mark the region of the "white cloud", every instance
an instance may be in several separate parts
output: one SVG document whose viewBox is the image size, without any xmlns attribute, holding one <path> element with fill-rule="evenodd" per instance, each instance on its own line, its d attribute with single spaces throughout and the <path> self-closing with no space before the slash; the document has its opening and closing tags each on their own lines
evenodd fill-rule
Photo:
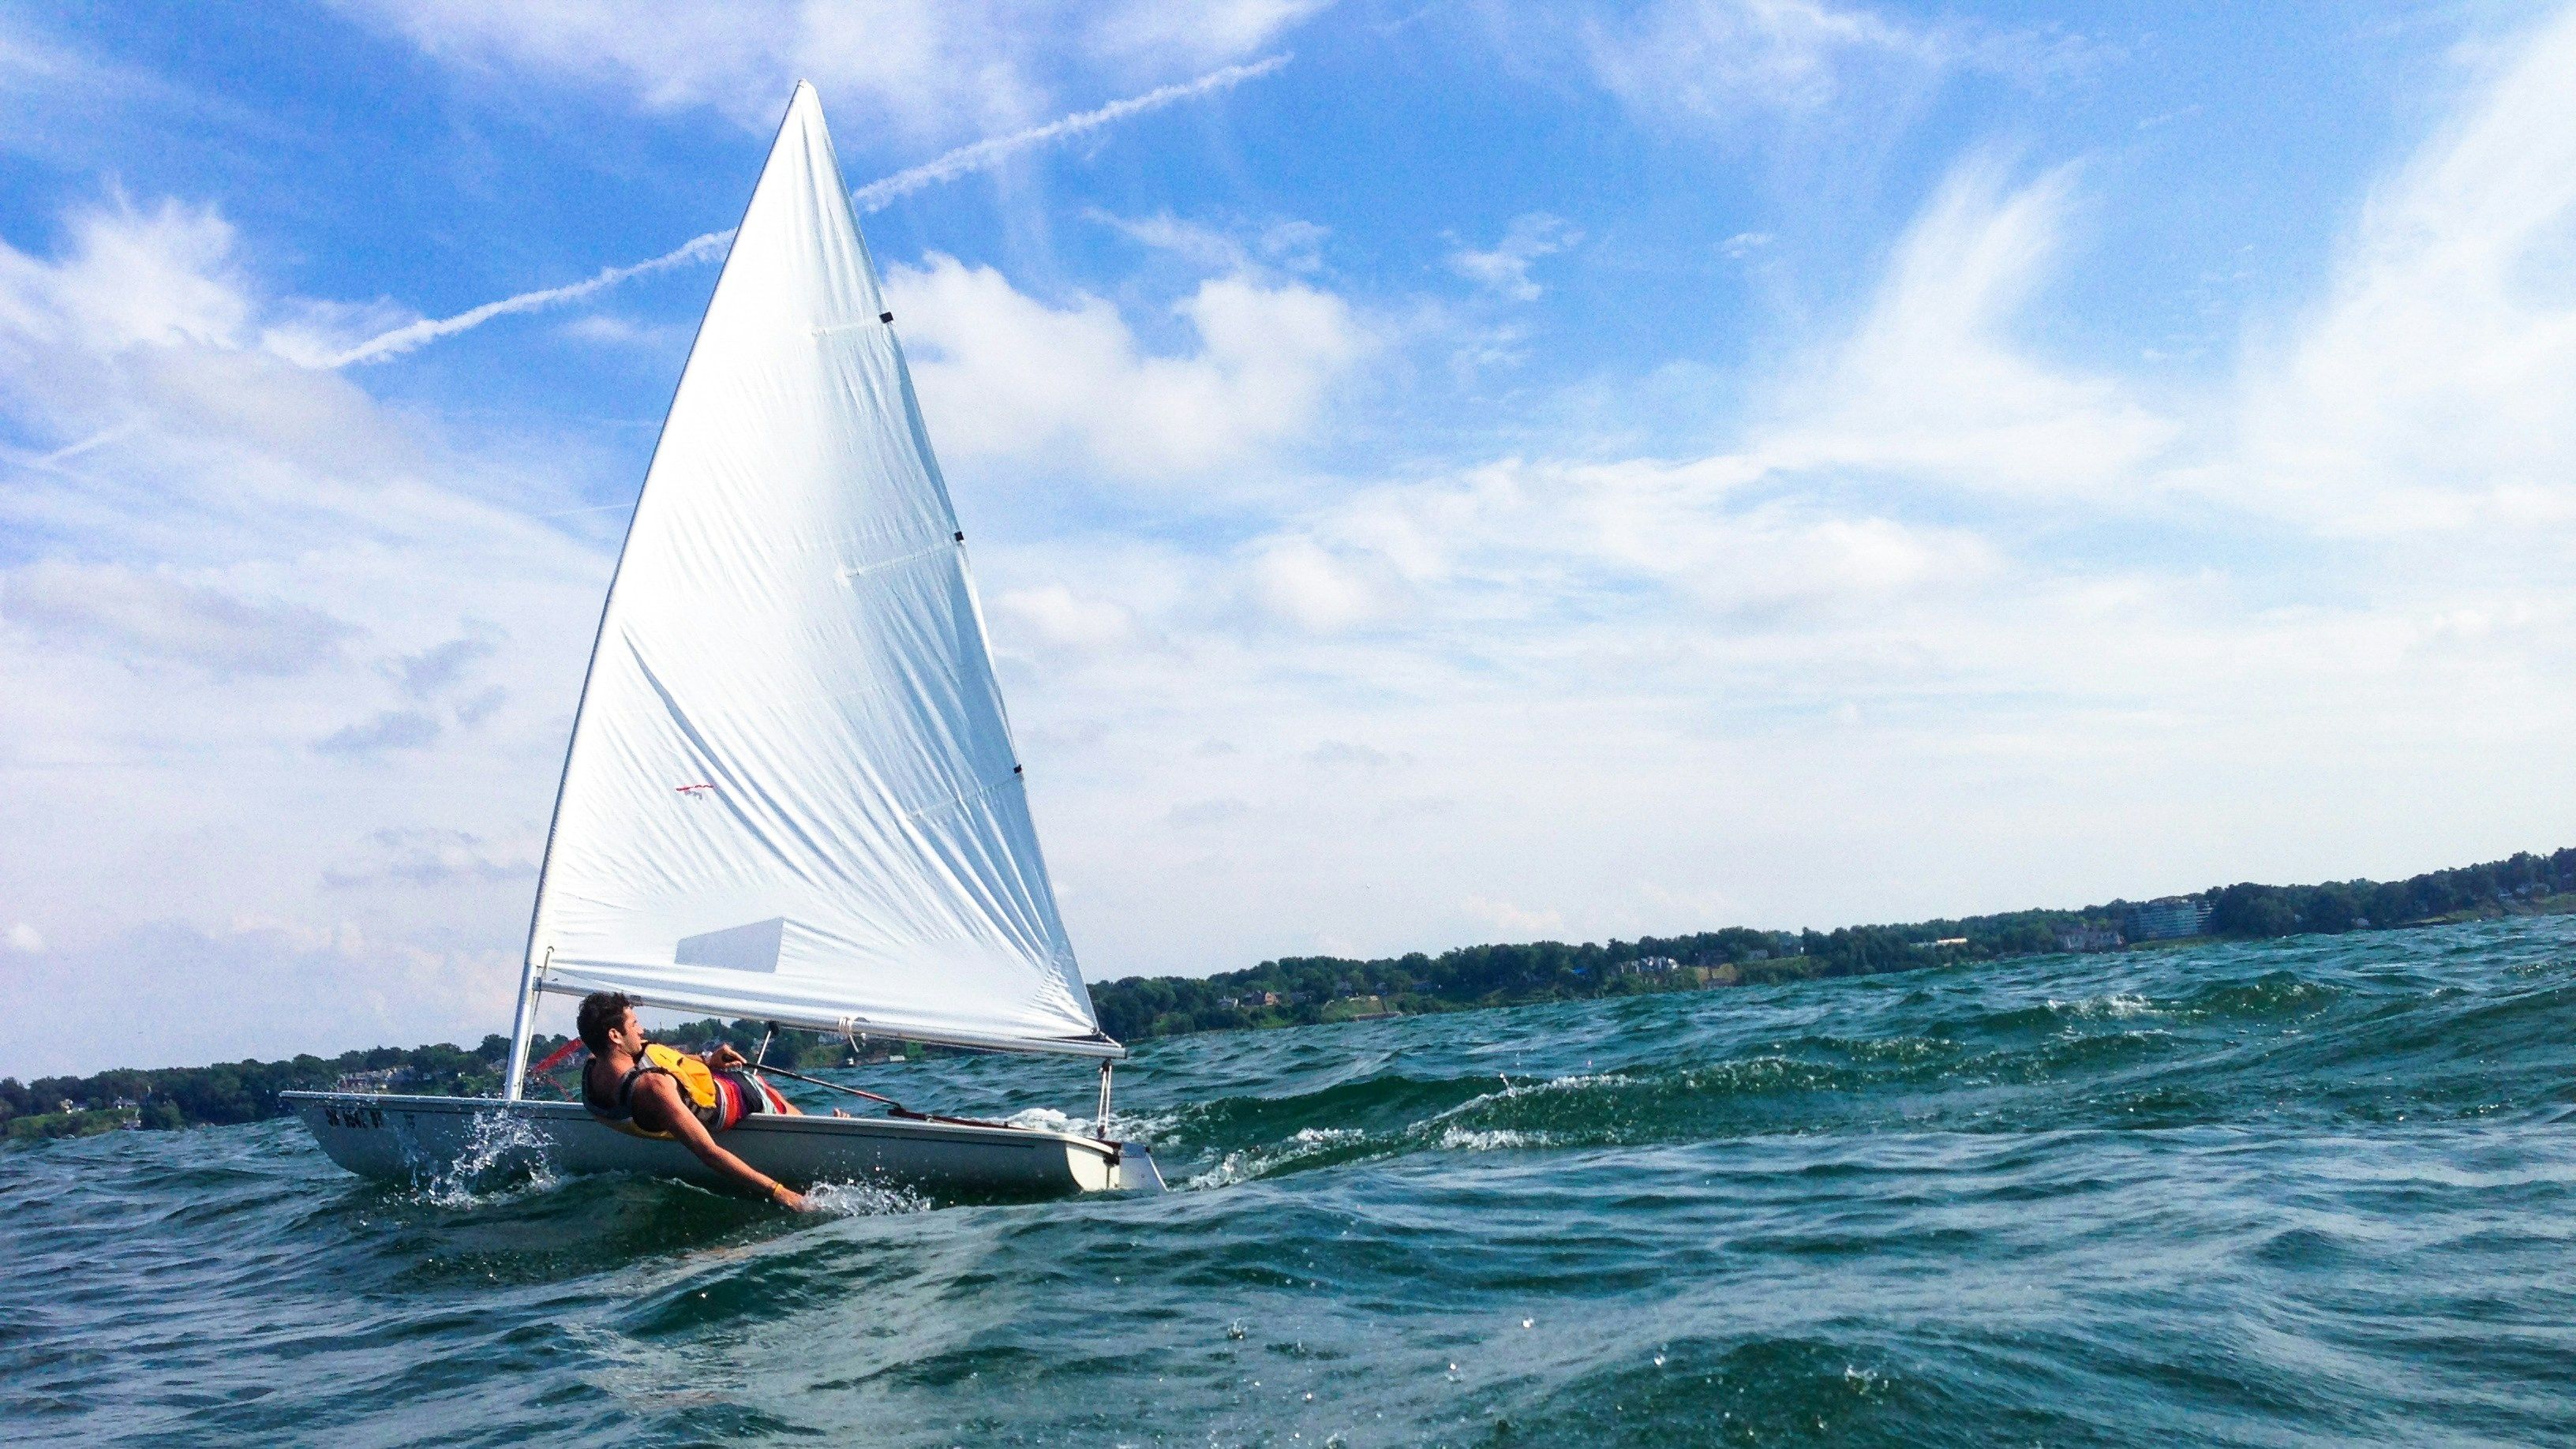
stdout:
<svg viewBox="0 0 2576 1449">
<path fill-rule="evenodd" d="M 1410 755 L 1392 754 L 1358 742 L 1342 740 L 1325 740 L 1303 756 L 1308 763 L 1330 769 L 1376 770 L 1412 763 Z"/>
<path fill-rule="evenodd" d="M 390 883 L 435 888 L 459 881 L 533 883 L 538 870 L 537 841 L 533 836 L 512 845 L 498 845 L 471 831 L 437 828 L 410 827 L 375 830 L 354 854 L 356 869 L 332 867 L 323 873 L 324 884 L 334 890 L 357 889 Z"/>
<path fill-rule="evenodd" d="M 1143 246 L 1171 254 L 1207 273 L 1250 273 L 1266 266 L 1297 272 L 1313 272 L 1321 268 L 1320 248 L 1330 234 L 1327 228 L 1298 219 L 1276 219 L 1249 227 L 1222 227 L 1176 217 L 1167 212 L 1140 218 L 1124 218 L 1094 207 L 1085 212 L 1086 218 L 1116 231 Z"/>
<path fill-rule="evenodd" d="M 1709 111 L 1741 103 L 1737 97 L 1750 93 L 1779 105 L 1814 106 L 1836 98 L 1839 64 L 1856 55 L 1881 55 L 1937 66 L 1947 59 L 1948 46 L 1935 35 L 1860 7 L 1840 7 L 1808 0 L 1666 0 L 1650 9 L 1635 38 L 1623 44 L 1604 35 L 1595 56 L 1618 74 L 1630 74 L 1649 48 L 1660 52 L 1661 74 L 1691 74 L 1695 80 L 1673 102 Z"/>
<path fill-rule="evenodd" d="M 1169 824 L 1184 830 L 1221 826 L 1243 819 L 1253 812 L 1245 800 L 1227 798 L 1189 802 L 1172 808 L 1165 816 Z"/>
<path fill-rule="evenodd" d="M 231 268 L 232 230 L 216 213 L 171 201 L 143 214 L 120 201 L 114 209 L 82 213 L 71 220 L 68 254 L 52 267 L 11 249 L 0 256 L 0 323 L 25 340 L 112 354 L 142 344 L 237 345 L 250 311 Z"/>
<path fill-rule="evenodd" d="M 346 726 L 313 744 L 316 752 L 328 755 L 366 756 L 389 750 L 422 748 L 435 742 L 443 730 L 439 720 L 423 712 L 409 709 L 382 711 L 365 723 Z"/>
<path fill-rule="evenodd" d="M 689 335 L 685 329 L 653 324 L 612 313 L 599 312 L 579 316 L 566 321 L 557 329 L 562 336 L 578 342 L 677 351 L 685 348 Z"/>
<path fill-rule="evenodd" d="M 1106 72 L 1122 82 L 1251 55 L 1322 6 L 1309 0 L 1233 0 L 1192 6 L 1135 0 L 1046 11 L 989 0 L 903 0 L 857 7 L 820 0 L 701 0 L 657 6 L 648 24 L 613 0 L 494 6 L 467 0 L 343 0 L 347 7 L 406 36 L 428 53 L 467 66 L 496 66 L 625 92 L 647 111 L 711 109 L 752 131 L 771 128 L 794 80 L 811 79 L 848 123 L 918 141 L 968 134 L 1035 119 L 1054 106 L 1068 65 Z"/>
<path fill-rule="evenodd" d="M 2576 784 L 2559 741 L 2576 722 L 2576 596 L 2566 399 L 2576 394 L 2564 266 L 2576 204 L 2576 152 L 2555 143 L 2576 65 L 2576 14 L 2533 33 L 2384 186 L 2335 260 L 2327 298 L 2202 392 L 2181 392 L 2048 354 L 2043 304 L 2082 211 L 2078 171 L 2023 178 L 1973 156 L 1932 193 L 1857 313 L 1761 394 L 1733 445 L 1698 458 L 1507 458 L 1413 478 L 1318 480 L 1220 545 L 1168 543 L 1156 568 L 1092 558 L 1084 538 L 1030 546 L 1008 566 L 1092 583 L 1154 647 L 1109 642 L 1080 665 L 1014 679 L 1014 710 L 1051 740 L 1041 791 L 1057 871 L 1083 887 L 1071 921 L 1094 970 L 1195 969 L 1273 955 L 1330 927 L 1357 951 L 1402 951 L 1503 934 L 1629 935 L 1737 921 L 1787 927 L 2205 886 L 2229 878 L 2399 873 L 2561 839 L 2548 803 Z M 1316 740 L 1364 739 L 1402 767 L 1319 769 Z M 1180 949 L 1147 925 L 1207 899 L 1230 904 Z M 2427 515 L 2476 533 L 2379 530 Z M 1167 743 L 1223 739 L 1225 752 L 1168 750 Z"/>
<path fill-rule="evenodd" d="M 2128 487 L 2176 439 L 2178 424 L 2134 400 L 2116 378 L 2088 377 L 2034 356 L 2010 334 L 2036 288 L 2049 279 L 2059 254 L 2074 174 L 2063 169 L 2013 191 L 1995 163 L 1977 158 L 1956 169 L 1900 243 L 1868 315 L 1803 384 L 1791 387 L 1755 455 L 1764 470 L 1894 472 L 1956 486 L 2054 497 Z"/>
<path fill-rule="evenodd" d="M 280 601 L 240 597 L 214 584 L 186 581 L 167 572 L 143 572 L 113 564 L 82 564 L 52 558 L 0 573 L 0 619 L 49 645 L 97 649 L 129 663 L 165 662 L 191 665 L 217 675 L 304 673 L 343 657 L 359 630 L 317 609 Z"/>
<path fill-rule="evenodd" d="M 608 560 L 602 549 L 531 520 L 567 502 L 561 475 L 475 456 L 339 378 L 276 355 L 273 337 L 331 309 L 263 289 L 230 226 L 210 208 L 117 203 L 69 216 L 52 257 L 0 247 L 0 422 L 31 445 L 0 458 L 0 532 L 26 551 L 0 577 L 0 777 L 15 828 L 0 834 L 0 880 L 51 906 L 43 970 L 0 980 L 0 1056 L 17 1068 L 106 1065 L 99 1054 L 145 1030 L 159 1059 L 183 1026 L 120 1024 L 142 978 L 191 984 L 185 1040 L 234 1056 L 251 1040 L 289 1050 L 475 1029 L 449 1011 L 505 994 L 526 884 L 470 872 L 336 885 L 382 831 L 539 829 Z"/>
<path fill-rule="evenodd" d="M 1365 623 L 1385 611 L 1384 599 L 1361 570 L 1308 538 L 1286 537 L 1267 543 L 1256 552 L 1253 571 L 1260 600 L 1274 614 L 1312 633 L 1333 633 Z"/>
<path fill-rule="evenodd" d="M 2503 56 L 2461 109 L 2415 156 L 2372 190 L 2321 307 L 2255 356 L 2242 422 L 2248 471 L 2274 503 L 2334 529 L 2385 534 L 2473 526 L 2524 538 L 2535 523 L 2562 538 L 2576 511 L 2576 303 L 2565 279 L 2576 248 L 2576 9 L 2564 9 Z"/>
<path fill-rule="evenodd" d="M 13 924 L 6 933 L 6 940 L 11 949 L 22 954 L 35 955 L 45 953 L 47 946 L 42 934 L 31 924 L 21 921 Z"/>
<path fill-rule="evenodd" d="M 890 303 L 903 321 L 926 414 L 945 458 L 1036 460 L 1072 448 L 1098 469 L 1129 479 L 1169 479 L 1207 473 L 1300 440 L 1328 392 L 1362 357 L 1368 340 L 1347 304 L 1333 294 L 1296 282 L 1271 283 L 1243 273 L 1207 280 L 1173 309 L 1198 337 L 1197 351 L 1172 357 L 1147 351 L 1111 302 L 1081 293 L 1061 308 L 1024 295 L 997 271 L 933 253 L 923 268 L 894 267 L 886 279 Z"/>
<path fill-rule="evenodd" d="M 1565 917 L 1561 911 L 1527 909 L 1508 902 L 1471 894 L 1463 903 L 1462 909 L 1470 917 L 1513 939 L 1557 937 L 1565 933 Z"/>
<path fill-rule="evenodd" d="M 1449 256 L 1449 265 L 1457 274 L 1514 301 L 1535 301 L 1543 289 L 1530 276 L 1531 265 L 1539 259 L 1565 250 L 1582 241 L 1582 233 L 1560 218 L 1538 211 L 1515 218 L 1498 244 L 1490 250 L 1460 249 Z"/>
<path fill-rule="evenodd" d="M 398 683 L 404 694 L 418 701 L 441 695 L 468 676 L 477 663 L 494 655 L 507 633 L 494 626 L 477 624 L 464 634 L 431 647 L 387 661 L 384 672 Z"/>
<path fill-rule="evenodd" d="M 1807 182 L 1826 185 L 1837 167 L 1882 165 L 1885 142 L 1923 118 L 1937 97 L 1969 77 L 2045 94 L 2061 79 L 2098 69 L 2113 50 L 2051 21 L 2017 25 L 1944 9 L 1828 0 L 1571 0 L 1556 5 L 1492 7 L 1489 30 L 1504 61 L 1553 84 L 1570 70 L 1600 88 L 1634 119 L 1654 130 L 1759 141 L 1769 166 L 1785 160 L 1784 146 L 1811 160 L 1822 147 L 1873 136 Z"/>
<path fill-rule="evenodd" d="M 1158 58 L 1169 55 L 1189 56 L 1198 61 L 1245 53 L 1269 43 L 1270 39 L 1329 7 L 1334 0 L 1199 0 L 1195 3 L 1171 3 L 1137 3 L 1101 6 L 1091 20 L 1090 43 L 1110 54 Z"/>
<path fill-rule="evenodd" d="M 1012 590 L 1001 593 L 995 601 L 995 610 L 1021 624 L 1027 631 L 1048 644 L 1088 650 L 1105 649 L 1125 642 L 1133 633 L 1133 617 L 1126 608 L 1106 600 L 1079 595 L 1062 583 Z"/>
<path fill-rule="evenodd" d="M 59 949 L 0 975 L 0 1003 L 23 1016 L 0 1027 L 0 1058 L 8 1074 L 26 1076 L 124 1066 L 148 1068 L 442 1039 L 471 1045 L 493 1030 L 506 1031 L 515 976 L 508 955 L 376 942 L 350 922 L 309 926 L 246 919 L 202 928 L 170 923 L 142 924 L 82 949 Z M 154 1010 L 143 1004 L 184 1000 L 185 1010 Z"/>
<path fill-rule="evenodd" d="M 1876 105 L 1952 70 L 1973 69 L 2026 78 L 2082 61 L 2085 51 L 2079 43 L 2047 36 L 1993 31 L 1964 21 L 1921 25 L 1867 7 L 1814 0 L 1656 0 L 1629 13 L 1588 16 L 1582 23 L 1582 48 L 1596 78 L 1630 107 L 1644 114 L 1723 122 L 1757 111 L 1815 113 L 1864 90 L 1877 92 Z"/>
</svg>

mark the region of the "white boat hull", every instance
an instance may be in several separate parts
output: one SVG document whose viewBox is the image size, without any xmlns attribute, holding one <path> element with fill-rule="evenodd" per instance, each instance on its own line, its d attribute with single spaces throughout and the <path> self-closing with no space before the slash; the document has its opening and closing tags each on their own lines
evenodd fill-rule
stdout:
<svg viewBox="0 0 2576 1449">
<path fill-rule="evenodd" d="M 756 1114 L 719 1136 L 721 1145 L 762 1172 L 799 1188 L 826 1183 L 867 1183 L 908 1188 L 939 1200 L 1043 1199 L 1106 1191 L 1162 1191 L 1164 1184 L 1146 1148 L 1042 1130 L 877 1117 L 852 1118 Z M 361 1177 L 423 1181 L 514 1154 L 542 1160 L 545 1170 L 565 1175 L 623 1172 L 723 1186 L 721 1178 L 679 1143 L 632 1136 L 597 1122 L 579 1104 L 451 1097 L 281 1092 L 331 1160 Z"/>
</svg>

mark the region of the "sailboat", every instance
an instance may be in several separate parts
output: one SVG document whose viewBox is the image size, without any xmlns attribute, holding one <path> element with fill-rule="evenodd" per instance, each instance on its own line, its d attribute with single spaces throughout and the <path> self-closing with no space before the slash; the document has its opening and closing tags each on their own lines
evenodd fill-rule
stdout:
<svg viewBox="0 0 2576 1449">
<path fill-rule="evenodd" d="M 734 240 L 681 376 L 612 577 L 564 764 L 534 904 L 502 1098 L 282 1093 L 332 1160 L 359 1175 L 398 1178 L 445 1170 L 505 1126 L 558 1172 L 619 1171 L 715 1181 L 684 1146 L 612 1130 L 577 1105 L 526 1096 L 532 1023 L 542 997 L 619 990 L 641 1005 L 887 1041 L 1097 1059 L 1099 1110 L 1091 1133 L 929 1115 L 750 1115 L 719 1139 L 749 1164 L 792 1185 L 869 1180 L 947 1196 L 1043 1196 L 1163 1186 L 1147 1149 L 1109 1138 L 1111 1071 L 1126 1049 L 1102 1033 L 1059 915 L 993 667 L 967 552 L 814 89 L 800 81 Z"/>
</svg>

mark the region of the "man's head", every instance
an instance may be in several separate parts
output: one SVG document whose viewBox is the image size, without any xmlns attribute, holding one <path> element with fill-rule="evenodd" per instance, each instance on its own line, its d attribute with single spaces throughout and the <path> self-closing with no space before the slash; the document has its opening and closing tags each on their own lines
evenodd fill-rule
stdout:
<svg viewBox="0 0 2576 1449">
<path fill-rule="evenodd" d="M 634 1021 L 632 1001 L 623 992 L 604 991 L 591 993 L 583 999 L 578 1011 L 577 1026 L 579 1036 L 593 1057 L 604 1056 L 610 1048 L 613 1036 L 631 1038 L 641 1034 Z M 631 1040 L 624 1044 L 633 1049 Z"/>
</svg>

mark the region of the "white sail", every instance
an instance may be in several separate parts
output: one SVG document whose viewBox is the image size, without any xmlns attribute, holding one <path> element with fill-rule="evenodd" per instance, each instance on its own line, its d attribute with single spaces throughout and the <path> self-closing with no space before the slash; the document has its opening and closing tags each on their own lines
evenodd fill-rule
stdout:
<svg viewBox="0 0 2576 1449">
<path fill-rule="evenodd" d="M 1040 854 L 956 523 L 813 90 L 800 83 L 720 277 L 655 453 L 610 591 L 568 754 L 531 931 L 528 965 L 542 991 L 622 990 L 650 1004 L 937 1042 L 1121 1054 L 1099 1031 Z"/>
</svg>

